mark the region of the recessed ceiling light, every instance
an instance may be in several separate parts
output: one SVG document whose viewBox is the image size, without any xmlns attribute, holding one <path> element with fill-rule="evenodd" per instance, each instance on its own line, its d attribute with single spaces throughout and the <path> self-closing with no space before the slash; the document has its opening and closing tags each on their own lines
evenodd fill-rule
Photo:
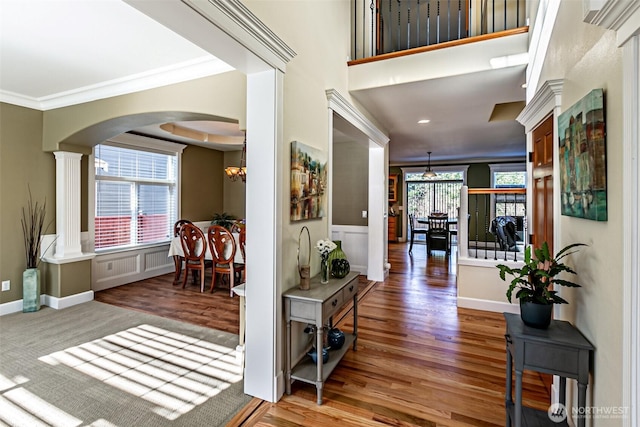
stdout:
<svg viewBox="0 0 640 427">
<path fill-rule="evenodd" d="M 418 124 L 426 124 L 430 122 L 430 120 L 428 119 L 422 119 L 418 121 Z"/>
<path fill-rule="evenodd" d="M 524 83 L 520 86 L 524 89 L 528 88 L 527 87 L 527 83 Z"/>
</svg>

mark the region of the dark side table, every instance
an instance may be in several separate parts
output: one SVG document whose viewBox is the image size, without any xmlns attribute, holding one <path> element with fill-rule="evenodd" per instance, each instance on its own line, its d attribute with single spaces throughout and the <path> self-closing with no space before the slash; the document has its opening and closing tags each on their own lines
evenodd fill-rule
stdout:
<svg viewBox="0 0 640 427">
<path fill-rule="evenodd" d="M 507 360 L 505 405 L 507 414 L 506 425 L 511 427 L 512 423 L 517 427 L 532 425 L 568 425 L 567 423 L 559 424 L 551 420 L 546 411 L 539 411 L 522 407 L 522 373 L 526 369 L 560 376 L 560 386 L 559 395 L 561 404 L 566 406 L 566 378 L 576 379 L 578 383 L 578 406 L 583 409 L 586 404 L 586 393 L 589 377 L 590 360 L 594 347 L 570 322 L 553 320 L 548 329 L 537 329 L 525 325 L 518 314 L 504 313 L 506 321 L 506 336 Z M 515 402 L 512 398 L 512 371 L 515 367 Z M 583 427 L 585 423 L 584 417 L 580 416 L 577 421 L 579 427 Z"/>
</svg>

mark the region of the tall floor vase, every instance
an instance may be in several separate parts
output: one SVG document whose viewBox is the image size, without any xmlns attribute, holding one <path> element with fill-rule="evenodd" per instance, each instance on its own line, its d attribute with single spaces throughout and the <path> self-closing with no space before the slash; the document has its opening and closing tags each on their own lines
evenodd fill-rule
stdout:
<svg viewBox="0 0 640 427">
<path fill-rule="evenodd" d="M 40 293 L 41 289 L 40 278 L 40 271 L 36 268 L 28 268 L 23 273 L 23 312 L 34 312 L 40 310 Z"/>
</svg>

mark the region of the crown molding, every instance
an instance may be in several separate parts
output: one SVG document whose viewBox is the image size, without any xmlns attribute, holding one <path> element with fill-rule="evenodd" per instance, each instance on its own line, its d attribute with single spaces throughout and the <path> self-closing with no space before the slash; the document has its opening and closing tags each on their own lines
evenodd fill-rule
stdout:
<svg viewBox="0 0 640 427">
<path fill-rule="evenodd" d="M 532 99 L 527 104 L 521 113 L 515 119 L 525 127 L 525 132 L 528 133 L 556 108 L 561 105 L 561 98 L 563 83 L 562 79 L 545 81 L 538 91 L 534 95 Z"/>
<path fill-rule="evenodd" d="M 101 83 L 38 98 L 30 97 L 5 91 L 0 91 L 0 101 L 33 109 L 44 111 L 98 100 L 160 87 L 214 75 L 233 70 L 230 66 L 214 57 L 206 56 L 187 61 L 177 64 Z"/>
<path fill-rule="evenodd" d="M 181 0 L 187 5 L 211 22 L 243 46 L 258 56 L 267 63 L 283 72 L 286 72 L 286 64 L 297 54 L 291 48 L 261 21 L 245 6 L 239 0 Z"/>
<path fill-rule="evenodd" d="M 603 2 L 603 0 L 583 0 L 583 7 L 586 12 L 584 18 L 584 22 L 616 31 L 618 46 L 622 46 L 631 36 L 636 35 L 640 32 L 640 1 L 636 0 L 608 0 Z"/>
</svg>

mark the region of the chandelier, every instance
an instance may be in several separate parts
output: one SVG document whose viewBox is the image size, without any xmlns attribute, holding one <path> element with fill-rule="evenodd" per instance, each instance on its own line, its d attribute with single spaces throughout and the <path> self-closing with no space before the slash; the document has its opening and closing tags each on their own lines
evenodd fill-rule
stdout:
<svg viewBox="0 0 640 427">
<path fill-rule="evenodd" d="M 240 166 L 229 166 L 225 168 L 225 174 L 233 181 L 237 181 L 239 177 L 243 181 L 241 182 L 246 182 L 246 172 L 247 174 L 246 165 L 246 132 L 241 155 Z"/>
<path fill-rule="evenodd" d="M 431 151 L 429 151 L 428 154 L 428 164 L 427 168 L 423 174 L 422 177 L 428 179 L 432 179 L 436 177 L 437 175 L 431 168 L 430 161 Z"/>
</svg>

